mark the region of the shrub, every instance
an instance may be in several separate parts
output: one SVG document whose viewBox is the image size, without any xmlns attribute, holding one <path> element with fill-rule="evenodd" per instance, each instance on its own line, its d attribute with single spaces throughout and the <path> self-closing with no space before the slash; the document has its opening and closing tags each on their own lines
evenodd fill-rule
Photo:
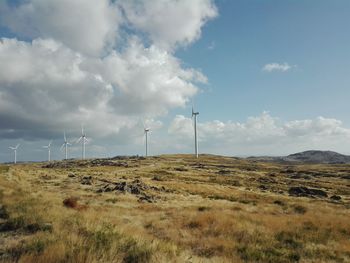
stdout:
<svg viewBox="0 0 350 263">
<path fill-rule="evenodd" d="M 297 206 L 294 206 L 294 209 L 295 213 L 301 214 L 305 214 L 307 212 L 307 208 L 303 206 L 299 205 L 295 205 Z"/>
<path fill-rule="evenodd" d="M 122 250 L 124 250 L 125 255 L 123 258 L 123 262 L 128 263 L 146 263 L 150 261 L 152 255 L 152 251 L 151 248 L 144 244 L 138 244 L 135 240 L 130 238 L 123 245 Z"/>
<path fill-rule="evenodd" d="M 64 200 L 63 201 L 64 206 L 71 208 L 77 208 L 78 206 L 78 198 L 74 197 L 70 197 Z"/>
<path fill-rule="evenodd" d="M 203 212 L 203 211 L 207 211 L 211 209 L 210 207 L 200 206 L 199 208 L 198 206 L 198 211 Z"/>
</svg>

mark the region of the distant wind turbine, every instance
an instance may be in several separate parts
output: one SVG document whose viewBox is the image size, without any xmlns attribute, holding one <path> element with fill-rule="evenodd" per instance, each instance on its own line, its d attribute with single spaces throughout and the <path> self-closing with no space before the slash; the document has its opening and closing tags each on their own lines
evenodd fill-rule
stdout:
<svg viewBox="0 0 350 263">
<path fill-rule="evenodd" d="M 145 140 L 145 155 L 147 158 L 148 154 L 148 133 L 150 130 L 150 128 L 144 128 Z"/>
<path fill-rule="evenodd" d="M 198 146 L 197 129 L 197 115 L 199 115 L 199 112 L 195 112 L 194 109 L 193 105 L 192 107 L 192 118 L 194 118 L 194 131 L 195 147 L 195 154 L 197 159 L 198 157 Z"/>
<path fill-rule="evenodd" d="M 68 158 L 68 145 L 70 145 L 72 144 L 68 142 L 66 136 L 65 131 L 64 133 L 64 142 L 61 147 L 61 151 L 62 150 L 64 146 L 65 150 L 65 160 L 69 159 Z"/>
<path fill-rule="evenodd" d="M 147 128 L 145 125 L 144 121 L 142 120 L 143 127 L 145 138 L 145 155 L 147 158 L 148 154 L 148 132 L 150 132 L 150 128 Z"/>
<path fill-rule="evenodd" d="M 43 148 L 47 148 L 48 150 L 48 160 L 50 163 L 51 159 L 51 145 L 52 141 L 51 140 L 47 146 L 43 146 Z"/>
<path fill-rule="evenodd" d="M 14 147 L 10 147 L 8 148 L 14 151 L 14 164 L 18 163 L 17 162 L 17 150 L 20 145 L 21 144 L 18 144 Z"/>
<path fill-rule="evenodd" d="M 82 133 L 80 137 L 77 141 L 76 143 L 77 143 L 81 142 L 82 144 L 82 158 L 84 161 L 85 157 L 85 143 L 88 142 L 88 138 L 87 140 L 86 135 L 84 132 L 84 129 L 82 125 Z"/>
</svg>

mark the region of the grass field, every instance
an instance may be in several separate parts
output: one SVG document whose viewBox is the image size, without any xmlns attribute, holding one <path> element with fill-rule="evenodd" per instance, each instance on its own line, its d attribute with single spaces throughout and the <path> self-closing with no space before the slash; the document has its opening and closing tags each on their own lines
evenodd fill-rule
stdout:
<svg viewBox="0 0 350 263">
<path fill-rule="evenodd" d="M 350 165 L 285 165 L 233 158 L 207 155 L 201 155 L 198 160 L 189 155 L 167 155 L 147 158 L 120 158 L 104 160 L 73 161 L 46 163 L 7 165 L 0 166 L 0 262 L 182 262 L 350 262 Z"/>
</svg>

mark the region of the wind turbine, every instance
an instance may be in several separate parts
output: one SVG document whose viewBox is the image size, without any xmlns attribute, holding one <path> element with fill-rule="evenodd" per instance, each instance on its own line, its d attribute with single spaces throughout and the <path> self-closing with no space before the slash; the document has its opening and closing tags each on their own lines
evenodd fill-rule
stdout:
<svg viewBox="0 0 350 263">
<path fill-rule="evenodd" d="M 17 162 L 17 150 L 20 145 L 21 144 L 18 144 L 14 147 L 10 147 L 8 148 L 14 151 L 14 164 L 18 163 Z"/>
<path fill-rule="evenodd" d="M 81 140 L 82 144 L 82 158 L 84 161 L 85 157 L 85 143 L 88 142 L 88 138 L 87 140 L 86 135 L 84 132 L 84 129 L 82 125 L 82 133 L 80 137 L 77 141 L 76 143 L 79 143 Z"/>
<path fill-rule="evenodd" d="M 194 116 L 194 131 L 195 147 L 195 154 L 197 159 L 198 157 L 198 146 L 197 129 L 197 115 L 199 115 L 199 112 L 195 112 L 194 109 L 193 105 L 192 107 L 192 119 Z"/>
<path fill-rule="evenodd" d="M 148 154 L 148 133 L 150 130 L 150 128 L 144 128 L 145 140 L 145 155 L 147 158 Z"/>
<path fill-rule="evenodd" d="M 60 149 L 62 150 L 64 146 L 65 150 L 65 160 L 69 159 L 68 158 L 68 145 L 70 145 L 72 144 L 68 142 L 66 136 L 65 131 L 64 134 L 64 142 L 61 147 Z"/>
<path fill-rule="evenodd" d="M 52 141 L 51 140 L 47 146 L 43 146 L 43 148 L 47 148 L 48 150 L 48 160 L 50 163 L 51 159 L 51 145 Z"/>
<path fill-rule="evenodd" d="M 150 128 L 146 128 L 144 121 L 142 120 L 143 127 L 144 131 L 145 139 L 145 157 L 149 156 L 148 155 L 148 133 L 150 130 Z"/>
</svg>

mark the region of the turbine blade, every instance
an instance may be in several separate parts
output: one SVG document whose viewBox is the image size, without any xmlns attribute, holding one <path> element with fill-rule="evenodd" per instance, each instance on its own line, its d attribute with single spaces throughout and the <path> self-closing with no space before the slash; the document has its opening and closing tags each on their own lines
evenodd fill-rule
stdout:
<svg viewBox="0 0 350 263">
<path fill-rule="evenodd" d="M 82 139 L 83 137 L 82 136 L 78 138 L 76 142 L 77 143 L 79 143 Z"/>
<path fill-rule="evenodd" d="M 64 148 L 65 144 L 66 143 L 62 144 L 62 146 L 60 148 L 61 152 L 63 148 Z"/>
<path fill-rule="evenodd" d="M 66 142 L 67 141 L 66 136 L 65 130 L 64 132 L 64 141 Z"/>
</svg>

